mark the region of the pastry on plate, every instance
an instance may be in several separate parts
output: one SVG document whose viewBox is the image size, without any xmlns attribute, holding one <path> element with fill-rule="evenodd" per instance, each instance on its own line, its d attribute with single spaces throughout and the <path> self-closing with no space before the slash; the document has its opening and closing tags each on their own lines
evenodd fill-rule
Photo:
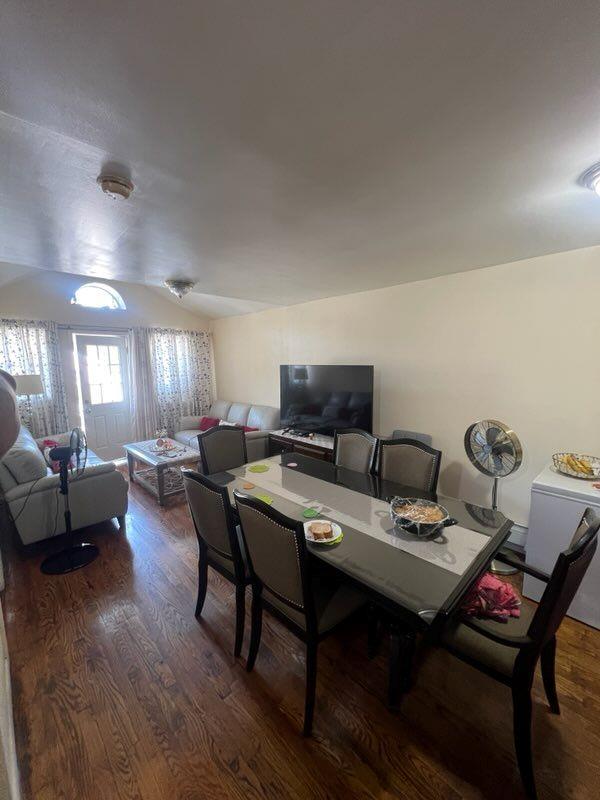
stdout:
<svg viewBox="0 0 600 800">
<path fill-rule="evenodd" d="M 331 523 L 327 522 L 312 522 L 309 527 L 311 533 L 315 541 L 319 541 L 329 539 L 333 537 L 333 531 Z"/>
</svg>

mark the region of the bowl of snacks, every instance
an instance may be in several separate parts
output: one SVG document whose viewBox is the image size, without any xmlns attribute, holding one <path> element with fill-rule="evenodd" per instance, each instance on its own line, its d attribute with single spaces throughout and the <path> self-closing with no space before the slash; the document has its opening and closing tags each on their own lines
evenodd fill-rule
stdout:
<svg viewBox="0 0 600 800">
<path fill-rule="evenodd" d="M 454 522 L 450 517 L 448 511 L 442 506 L 435 502 L 419 498 L 413 498 L 393 497 L 390 504 L 390 515 L 395 528 L 399 528 L 420 538 L 431 536 L 445 526 Z"/>
<path fill-rule="evenodd" d="M 588 455 L 580 455 L 572 453 L 557 453 L 553 455 L 553 463 L 556 470 L 572 477 L 588 480 L 597 479 L 600 477 L 600 458 Z"/>
</svg>

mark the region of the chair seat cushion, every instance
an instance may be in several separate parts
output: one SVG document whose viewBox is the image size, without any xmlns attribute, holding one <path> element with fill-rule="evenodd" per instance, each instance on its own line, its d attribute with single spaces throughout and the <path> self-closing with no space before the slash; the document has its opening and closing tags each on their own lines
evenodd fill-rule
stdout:
<svg viewBox="0 0 600 800">
<path fill-rule="evenodd" d="M 489 639 L 458 620 L 449 624 L 442 635 L 442 642 L 450 650 L 460 656 L 483 665 L 506 677 L 512 676 L 514 664 L 520 649 L 500 644 Z M 498 635 L 525 636 L 527 632 L 536 608 L 524 601 L 521 606 L 521 613 L 519 618 L 510 618 L 508 622 L 502 623 L 491 620 L 477 620 L 477 624 Z"/>
<path fill-rule="evenodd" d="M 332 629 L 360 608 L 366 603 L 366 598 L 360 591 L 344 584 L 339 584 L 330 580 L 325 580 L 323 576 L 317 576 L 313 582 L 313 587 L 319 635 Z M 263 591 L 263 598 L 289 619 L 302 629 L 306 631 L 306 618 L 303 612 L 292 608 L 280 600 L 264 586 Z"/>
</svg>

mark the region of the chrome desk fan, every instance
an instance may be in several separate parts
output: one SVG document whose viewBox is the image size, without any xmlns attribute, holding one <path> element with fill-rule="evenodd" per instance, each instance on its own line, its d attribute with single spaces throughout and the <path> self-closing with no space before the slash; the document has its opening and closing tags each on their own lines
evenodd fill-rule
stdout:
<svg viewBox="0 0 600 800">
<path fill-rule="evenodd" d="M 467 455 L 472 464 L 483 474 L 493 479 L 492 496 L 492 509 L 497 511 L 498 485 L 499 478 L 508 476 L 517 470 L 522 462 L 522 448 L 519 440 L 515 433 L 510 428 L 500 421 L 490 419 L 477 422 L 469 426 L 465 433 L 464 444 Z M 497 561 L 492 561 L 491 571 L 498 574 L 511 574 L 518 571 Z"/>
</svg>

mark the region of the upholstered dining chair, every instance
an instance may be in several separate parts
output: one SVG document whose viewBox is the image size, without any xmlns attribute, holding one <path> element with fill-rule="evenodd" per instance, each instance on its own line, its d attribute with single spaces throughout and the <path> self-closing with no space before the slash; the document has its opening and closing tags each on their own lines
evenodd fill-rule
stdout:
<svg viewBox="0 0 600 800">
<path fill-rule="evenodd" d="M 531 748 L 531 727 L 532 709 L 531 690 L 535 669 L 539 658 L 545 691 L 551 711 L 558 715 L 560 711 L 555 682 L 556 633 L 576 593 L 596 550 L 600 518 L 587 508 L 568 548 L 559 555 L 551 575 L 545 573 L 505 554 L 499 554 L 498 559 L 546 583 L 546 588 L 537 607 L 521 605 L 521 616 L 501 626 L 493 621 L 486 621 L 464 616 L 449 625 L 442 636 L 442 645 L 462 660 L 512 689 L 514 740 L 518 764 L 525 789 L 530 798 L 536 798 L 536 791 Z"/>
<path fill-rule="evenodd" d="M 252 671 L 256 660 L 261 638 L 263 606 L 279 619 L 306 644 L 306 676 L 305 707 L 303 733 L 307 736 L 311 734 L 315 699 L 317 668 L 317 650 L 319 641 L 366 603 L 363 594 L 319 571 L 318 579 L 313 576 L 305 539 L 303 523 L 287 517 L 256 498 L 234 491 L 247 555 L 252 587 L 252 625 L 247 670 Z"/>
<path fill-rule="evenodd" d="M 202 467 L 205 474 L 213 474 L 235 468 L 247 463 L 246 439 L 244 430 L 240 427 L 220 425 L 212 428 L 198 435 L 198 442 L 201 458 Z"/>
<path fill-rule="evenodd" d="M 431 447 L 419 441 L 410 439 L 379 439 L 377 462 L 377 474 L 380 478 L 429 492 L 436 492 L 439 474 L 442 452 Z"/>
<path fill-rule="evenodd" d="M 375 458 L 377 443 L 378 439 L 362 429 L 335 430 L 334 438 L 333 463 L 337 466 L 367 474 L 372 472 Z"/>
<path fill-rule="evenodd" d="M 207 592 L 208 566 L 210 566 L 234 584 L 236 599 L 236 618 L 234 654 L 237 658 L 241 654 L 244 632 L 245 610 L 245 588 L 251 582 L 239 527 L 236 526 L 226 487 L 220 487 L 203 475 L 191 469 L 181 468 L 185 491 L 198 540 L 199 551 L 198 568 L 198 591 L 195 616 L 200 617 Z"/>
</svg>

